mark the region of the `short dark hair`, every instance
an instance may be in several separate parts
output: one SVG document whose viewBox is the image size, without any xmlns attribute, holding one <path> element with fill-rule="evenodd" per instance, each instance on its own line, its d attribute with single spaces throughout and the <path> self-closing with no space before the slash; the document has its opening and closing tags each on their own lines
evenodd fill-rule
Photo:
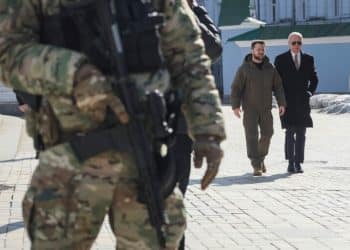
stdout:
<svg viewBox="0 0 350 250">
<path fill-rule="evenodd" d="M 252 41 L 251 45 L 251 49 L 255 49 L 254 48 L 256 44 L 261 44 L 265 46 L 265 41 L 261 40 L 255 40 L 253 41 Z"/>
</svg>

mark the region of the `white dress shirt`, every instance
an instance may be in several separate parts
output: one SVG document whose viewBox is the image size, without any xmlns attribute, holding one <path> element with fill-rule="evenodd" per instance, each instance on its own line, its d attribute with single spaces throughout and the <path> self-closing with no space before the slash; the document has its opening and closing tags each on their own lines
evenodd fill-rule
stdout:
<svg viewBox="0 0 350 250">
<path fill-rule="evenodd" d="M 298 64 L 298 70 L 300 68 L 301 62 L 301 53 L 300 52 L 296 54 L 295 53 L 291 51 L 291 53 L 293 61 L 295 60 L 295 54 L 297 56 Z"/>
</svg>

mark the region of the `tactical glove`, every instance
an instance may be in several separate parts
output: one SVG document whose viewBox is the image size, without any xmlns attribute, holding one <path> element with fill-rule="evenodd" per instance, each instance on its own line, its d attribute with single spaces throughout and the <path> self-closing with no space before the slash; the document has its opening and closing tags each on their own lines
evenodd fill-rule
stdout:
<svg viewBox="0 0 350 250">
<path fill-rule="evenodd" d="M 121 123 L 128 123 L 129 117 L 121 100 L 115 95 L 113 91 L 110 83 L 102 73 L 94 66 L 90 64 L 85 64 L 75 73 L 75 85 L 73 93 L 77 107 L 84 113 L 90 116 L 94 120 L 99 123 L 104 121 L 106 114 L 106 110 L 109 106 L 113 112 L 114 112 Z"/>
<path fill-rule="evenodd" d="M 211 136 L 206 136 L 202 135 L 196 137 L 193 148 L 194 152 L 194 164 L 196 168 L 200 168 L 202 166 L 204 157 L 206 158 L 207 164 L 207 169 L 201 181 L 201 190 L 205 190 L 215 177 L 217 175 L 220 163 L 223 156 L 223 152 L 220 146 L 220 140 L 215 137 Z"/>
</svg>

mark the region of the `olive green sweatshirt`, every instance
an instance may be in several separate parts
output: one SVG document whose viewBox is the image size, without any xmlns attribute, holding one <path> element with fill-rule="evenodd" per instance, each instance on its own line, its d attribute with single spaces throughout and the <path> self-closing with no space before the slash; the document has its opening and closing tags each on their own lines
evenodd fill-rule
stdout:
<svg viewBox="0 0 350 250">
<path fill-rule="evenodd" d="M 238 70 L 231 87 L 231 103 L 233 109 L 239 108 L 242 105 L 243 110 L 249 110 L 264 111 L 272 109 L 272 92 L 275 96 L 279 106 L 286 106 L 286 102 L 282 82 L 280 77 L 277 71 L 265 55 L 261 69 L 254 64 L 252 60 L 252 55 L 248 54 L 245 58 L 243 63 Z"/>
</svg>

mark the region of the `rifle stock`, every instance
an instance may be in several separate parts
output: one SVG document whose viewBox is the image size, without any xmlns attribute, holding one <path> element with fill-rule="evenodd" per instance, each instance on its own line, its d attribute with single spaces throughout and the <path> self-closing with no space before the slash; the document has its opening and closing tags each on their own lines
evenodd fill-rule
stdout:
<svg viewBox="0 0 350 250">
<path fill-rule="evenodd" d="M 110 5 L 104 5 L 105 10 L 104 13 L 110 13 L 110 16 L 103 14 L 104 24 L 110 27 L 107 37 L 107 42 L 112 59 L 111 70 L 116 80 L 113 83 L 113 87 L 118 93 L 130 117 L 129 123 L 125 125 L 127 128 L 127 133 L 134 156 L 139 175 L 139 199 L 146 204 L 148 211 L 151 223 L 155 228 L 160 246 L 163 248 L 165 247 L 165 234 L 162 226 L 166 223 L 164 215 L 163 198 L 160 193 L 160 186 L 156 171 L 157 168 L 152 147 L 152 141 L 146 134 L 144 126 L 144 121 L 138 110 L 139 102 L 136 94 L 137 92 L 135 83 L 129 81 L 124 55 L 123 47 L 117 21 L 117 10 L 114 1 L 108 1 Z"/>
</svg>

